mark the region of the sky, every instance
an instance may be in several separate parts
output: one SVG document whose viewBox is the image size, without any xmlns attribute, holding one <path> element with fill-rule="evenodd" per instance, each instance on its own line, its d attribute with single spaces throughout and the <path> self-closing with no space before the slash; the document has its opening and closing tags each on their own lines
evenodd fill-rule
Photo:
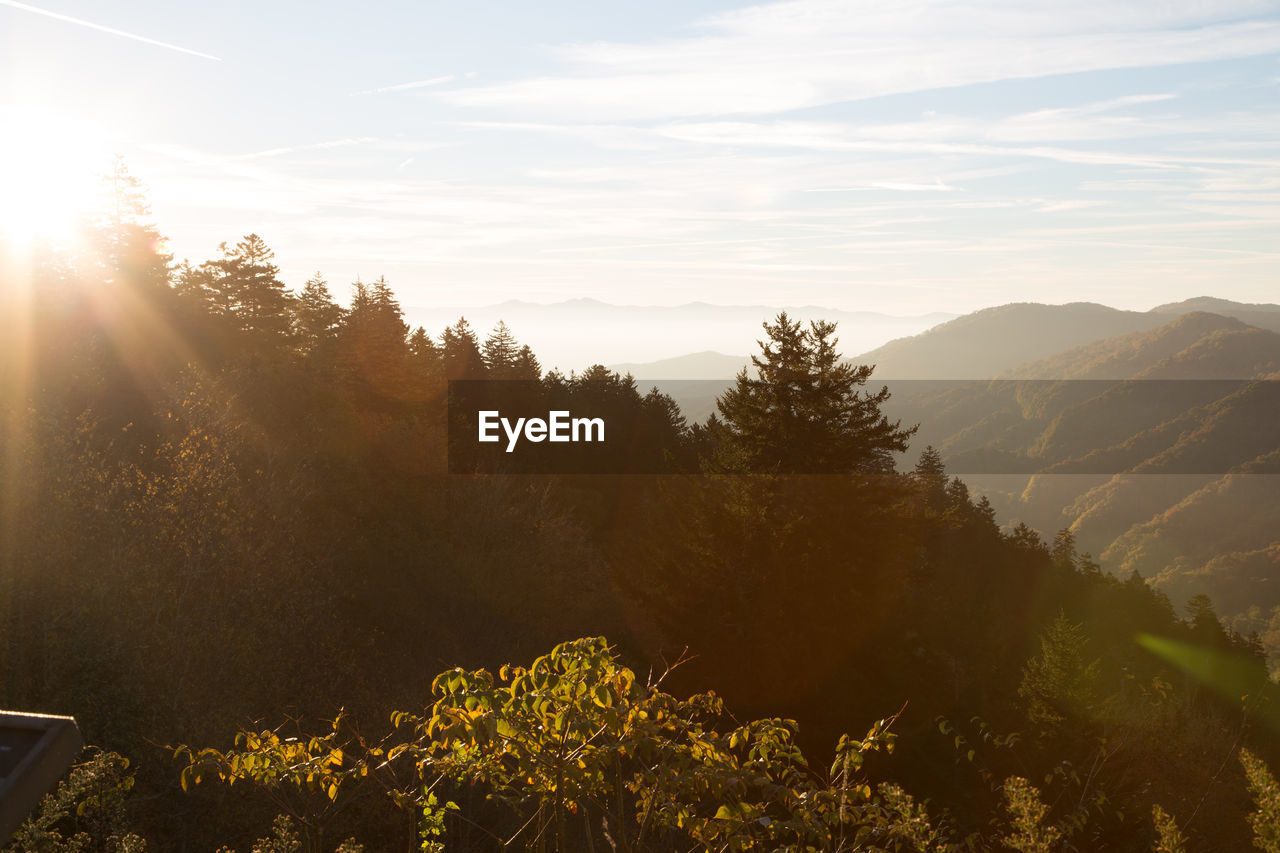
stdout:
<svg viewBox="0 0 1280 853">
<path fill-rule="evenodd" d="M 1012 301 L 1092 301 L 1135 310 L 1203 294 L 1249 302 L 1280 302 L 1280 1 L 1136 2 L 1005 0 L 797 0 L 758 4 L 735 2 L 329 2 L 192 3 L 154 0 L 0 0 L 0 229 L 33 229 L 73 205 L 80 185 L 118 153 L 149 191 L 154 217 L 175 255 L 199 263 L 250 231 L 264 236 L 292 287 L 320 270 L 340 296 L 354 279 L 385 275 L 405 306 L 458 306 L 589 297 L 618 304 L 673 305 L 696 300 L 724 304 L 814 305 L 902 314 L 967 311 Z"/>
</svg>

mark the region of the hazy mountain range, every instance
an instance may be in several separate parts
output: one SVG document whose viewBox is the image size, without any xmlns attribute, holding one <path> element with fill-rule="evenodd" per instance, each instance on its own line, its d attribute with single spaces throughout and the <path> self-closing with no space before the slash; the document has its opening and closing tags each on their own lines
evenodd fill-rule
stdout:
<svg viewBox="0 0 1280 853">
<path fill-rule="evenodd" d="M 1104 568 L 1124 576 L 1136 570 L 1167 592 L 1178 606 L 1196 593 L 1209 594 L 1227 620 L 1270 637 L 1272 659 L 1280 655 L 1280 631 L 1267 631 L 1270 619 L 1280 620 L 1280 394 L 1280 306 L 1243 304 L 1205 297 L 1134 313 L 1085 302 L 1066 305 L 1012 304 L 974 312 L 851 357 L 852 362 L 877 364 L 875 379 L 886 381 L 893 393 L 887 414 L 920 427 L 908 465 L 926 444 L 938 447 L 951 470 L 991 499 L 1003 524 L 1025 521 L 1050 539 L 1060 528 L 1071 528 L 1079 548 L 1099 558 Z M 748 359 L 702 352 L 660 361 L 615 365 L 673 395 L 691 420 L 701 420 L 714 409 L 715 397 Z M 678 381 L 693 377 L 715 377 L 715 381 Z"/>
<path fill-rule="evenodd" d="M 1016 370 L 1019 378 L 1056 378 L 1060 365 L 1040 362 L 1068 351 L 1120 336 L 1164 326 L 1177 317 L 1196 312 L 1213 313 L 1262 329 L 1280 332 L 1280 305 L 1237 303 L 1209 297 L 1199 297 L 1182 302 L 1162 305 L 1145 312 L 1127 311 L 1093 303 L 1054 305 L 1015 302 L 944 320 L 927 329 L 861 351 L 850 344 L 860 336 L 846 332 L 845 321 L 833 314 L 796 315 L 838 320 L 842 350 L 857 364 L 876 364 L 876 379 L 962 379 L 993 378 Z M 644 379 L 729 379 L 750 360 L 746 357 L 713 359 L 705 346 L 692 354 L 643 363 L 630 362 L 611 366 Z M 728 352 L 756 352 L 756 346 Z M 1093 378 L 1121 378 L 1117 375 Z M 718 346 L 709 349 L 726 351 Z"/>
<path fill-rule="evenodd" d="M 771 307 L 756 305 L 718 305 L 696 302 L 671 307 L 614 305 L 585 297 L 547 305 L 514 300 L 495 305 L 433 308 L 405 306 L 405 320 L 413 327 L 421 326 L 434 337 L 464 316 L 482 340 L 496 323 L 503 320 L 521 343 L 530 345 L 546 369 L 557 368 L 566 373 L 600 363 L 650 369 L 649 361 L 672 359 L 674 363 L 658 365 L 667 378 L 714 378 L 734 375 L 762 336 L 761 324 L 783 310 L 802 319 L 825 319 L 837 322 L 843 351 L 856 352 L 929 329 L 957 315 L 937 312 L 913 316 L 896 316 L 872 312 L 846 311 L 816 306 Z M 721 361 L 708 361 L 704 356 L 728 353 Z M 685 361 L 697 366 L 690 372 Z"/>
<path fill-rule="evenodd" d="M 1080 549 L 1099 557 L 1103 568 L 1124 576 L 1137 570 L 1180 605 L 1194 594 L 1209 594 L 1228 621 L 1271 637 L 1273 660 L 1280 650 L 1267 626 L 1280 614 L 1280 391 L 1280 306 L 1239 306 L 1219 300 L 1194 300 L 1148 312 L 1163 324 L 1088 343 L 1002 370 L 998 380 L 955 383 L 888 383 L 895 394 L 889 413 L 921 426 L 913 450 L 933 444 L 968 484 L 991 498 L 1002 522 L 1025 521 L 1047 536 L 1062 528 L 1071 528 Z M 957 346 L 982 347 L 978 339 L 963 341 L 956 329 L 989 330 L 1002 312 L 982 312 L 985 322 L 950 323 L 919 337 L 933 350 L 944 328 Z M 1065 317 L 1080 317 L 1077 306 L 1061 306 Z M 926 348 L 897 347 L 914 357 Z M 1038 473 L 999 476 L 1001 469 Z M 1271 326 L 1259 329 L 1234 315 Z M 1018 311 L 1024 319 L 1042 312 Z"/>
</svg>

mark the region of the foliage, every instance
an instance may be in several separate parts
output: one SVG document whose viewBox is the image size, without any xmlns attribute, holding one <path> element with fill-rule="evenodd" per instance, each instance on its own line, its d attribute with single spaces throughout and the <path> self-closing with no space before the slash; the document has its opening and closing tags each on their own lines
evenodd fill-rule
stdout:
<svg viewBox="0 0 1280 853">
<path fill-rule="evenodd" d="M 321 849 L 324 831 L 330 820 L 350 802 L 352 789 L 368 776 L 370 766 L 364 761 L 348 760 L 346 748 L 354 737 L 347 718 L 340 714 L 332 723 L 330 731 L 321 737 L 283 736 L 277 731 L 240 731 L 236 737 L 237 748 L 223 752 L 212 748 L 192 749 L 181 745 L 173 749 L 175 756 L 187 762 L 181 773 L 181 785 L 184 791 L 208 778 L 216 778 L 228 784 L 248 783 L 263 791 L 287 816 L 285 833 L 279 820 L 274 842 L 260 842 L 274 853 L 291 853 L 294 823 L 303 827 L 302 853 L 318 853 Z"/>
<path fill-rule="evenodd" d="M 1015 776 L 1009 778 L 1004 785 L 1005 805 L 1011 821 L 1011 832 L 1002 839 L 1004 844 L 1020 853 L 1053 853 L 1063 838 L 1063 830 L 1045 821 L 1049 809 L 1040 798 L 1040 792 L 1024 778 Z"/>
<path fill-rule="evenodd" d="M 876 798 L 862 768 L 868 754 L 892 751 L 895 737 L 882 719 L 861 739 L 841 737 L 829 776 L 812 770 L 795 744 L 796 723 L 775 717 L 732 726 L 719 698 L 710 692 L 681 700 L 661 691 L 658 682 L 641 684 L 602 637 L 563 643 L 527 667 L 503 667 L 496 678 L 486 670 L 448 669 L 433 681 L 434 704 L 423 714 L 393 713 L 396 733 L 374 747 L 355 737 L 359 753 L 335 745 L 347 725 L 342 717 L 323 738 L 283 739 L 271 732 L 239 734 L 235 751 L 179 747 L 174 752 L 188 762 L 182 773 L 184 786 L 212 779 L 253 784 L 309 831 L 329 816 L 325 802 L 340 805 L 347 785 L 373 775 L 400 807 L 420 809 L 422 849 L 436 850 L 456 803 L 439 804 L 435 791 L 450 784 L 474 787 L 509 809 L 514 833 L 494 840 L 536 846 L 549 836 L 556 850 L 569 850 L 594 837 L 597 817 L 615 844 L 629 850 L 668 849 L 675 845 L 731 850 L 843 850 L 872 837 L 941 839 L 922 812 L 895 788 Z M 319 832 L 314 832 L 304 850 L 319 849 Z"/>
<path fill-rule="evenodd" d="M 1152 807 L 1152 814 L 1153 824 L 1157 834 L 1157 841 L 1152 853 L 1186 853 L 1186 839 L 1173 817 L 1168 814 L 1157 804 Z"/>
<path fill-rule="evenodd" d="M 96 752 L 88 760 L 76 765 L 52 793 L 44 797 L 35 813 L 24 822 L 4 849 L 5 853 L 144 853 L 148 845 L 130 830 L 125 799 L 135 783 L 128 760 L 112 752 Z"/>
<path fill-rule="evenodd" d="M 1069 621 L 1063 611 L 1058 616 L 1040 639 L 1041 653 L 1026 664 L 1018 694 L 1026 704 L 1028 719 L 1055 733 L 1069 717 L 1087 713 L 1097 701 L 1098 661 L 1086 661 L 1086 639 L 1081 625 Z"/>
<path fill-rule="evenodd" d="M 1254 846 L 1268 853 L 1278 853 L 1280 849 L 1280 786 L 1264 763 L 1250 750 L 1242 749 L 1239 756 L 1248 780 L 1249 791 L 1254 801 L 1255 809 L 1249 816 L 1249 822 L 1254 834 Z"/>
</svg>

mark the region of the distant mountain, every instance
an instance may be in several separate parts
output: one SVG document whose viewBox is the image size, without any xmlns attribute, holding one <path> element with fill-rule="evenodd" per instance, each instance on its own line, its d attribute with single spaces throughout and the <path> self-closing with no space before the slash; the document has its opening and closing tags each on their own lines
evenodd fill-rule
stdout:
<svg viewBox="0 0 1280 853">
<path fill-rule="evenodd" d="M 1210 594 L 1230 616 L 1254 603 L 1269 607 L 1280 604 L 1280 576 L 1270 576 L 1266 603 L 1250 593 L 1261 591 L 1261 584 L 1236 576 L 1231 584 L 1215 582 L 1230 579 L 1230 573 L 1220 574 L 1220 570 L 1237 561 L 1228 557 L 1280 549 L 1280 532 L 1275 523 L 1280 511 L 1280 451 L 1273 451 L 1237 468 L 1125 532 L 1101 553 L 1104 559 L 1122 572 L 1134 570 L 1183 595 Z"/>
<path fill-rule="evenodd" d="M 1203 297 L 1142 312 L 1120 310 L 1093 303 L 1054 305 L 1017 303 L 981 310 L 955 319 L 911 337 L 895 340 L 850 359 L 855 363 L 875 364 L 877 379 L 968 379 L 991 378 L 1015 372 L 1019 378 L 1062 378 L 1065 371 L 1083 378 L 1085 367 L 1092 367 L 1094 378 L 1119 378 L 1132 368 L 1133 353 L 1126 354 L 1126 347 L 1136 347 L 1153 362 L 1179 351 L 1176 342 L 1196 339 L 1196 328 L 1168 330 L 1163 350 L 1143 342 L 1118 343 L 1113 350 L 1068 353 L 1113 338 L 1165 326 L 1174 318 L 1193 313 L 1212 314 L 1271 331 L 1280 331 L 1280 305 L 1251 305 Z M 1080 360 L 1086 356 L 1099 362 L 1090 366 Z"/>
<path fill-rule="evenodd" d="M 1168 316 L 1120 310 L 1093 303 L 1052 304 L 1016 303 L 985 309 L 955 319 L 912 337 L 896 340 L 852 358 L 852 362 L 876 365 L 875 376 L 879 379 L 968 379 L 991 378 L 1026 362 L 1041 359 L 1081 345 L 1168 323 Z"/>
<path fill-rule="evenodd" d="M 412 328 L 421 326 L 434 337 L 463 316 L 482 339 L 499 320 L 506 323 L 520 342 L 531 345 L 544 367 L 578 371 L 594 364 L 631 364 L 641 369 L 642 363 L 709 351 L 727 353 L 757 351 L 757 340 L 763 336 L 761 325 L 782 310 L 804 320 L 826 319 L 838 322 L 841 345 L 845 352 L 860 351 L 906 335 L 912 335 L 954 318 L 954 314 L 928 313 L 917 316 L 903 316 L 811 306 L 781 308 L 756 305 L 719 305 L 697 302 L 676 306 L 622 306 L 587 298 L 547 304 L 513 300 L 490 306 L 442 307 L 404 307 L 405 318 Z"/>
<path fill-rule="evenodd" d="M 1077 347 L 1049 357 L 1026 363 L 1001 374 L 1002 378 L 1105 379 L 1121 379 L 1138 378 L 1149 372 L 1160 372 L 1161 365 L 1214 335 L 1222 335 L 1221 340 L 1230 340 L 1233 349 L 1248 349 L 1248 338 L 1270 334 L 1231 318 L 1199 311 L 1185 314 L 1152 330 L 1137 332 Z M 1233 378 L 1258 375 L 1259 367 L 1256 363 L 1237 367 L 1216 359 L 1211 365 L 1198 365 L 1198 373 L 1208 366 L 1224 374 L 1215 378 Z M 1264 350 L 1264 360 L 1275 354 Z M 1232 339 L 1234 333 L 1247 333 Z M 1198 361 L 1184 357 L 1182 361 Z"/>
<path fill-rule="evenodd" d="M 1170 314 L 1179 314 L 1195 311 L 1211 313 L 1233 318 L 1252 326 L 1269 330 L 1280 332 L 1280 305 L 1240 303 L 1218 298 L 1204 296 L 1190 299 L 1180 302 L 1161 305 L 1151 309 L 1151 313 Z"/>
<path fill-rule="evenodd" d="M 607 365 L 610 369 L 622 374 L 629 373 L 638 379 L 649 380 L 715 380 L 734 377 L 742 368 L 751 366 L 750 357 L 727 355 L 718 352 L 706 351 L 672 358 L 640 363 L 623 363 Z"/>
<path fill-rule="evenodd" d="M 1248 326 L 1236 320 L 1198 312 L 1181 316 L 1158 328 L 1103 340 L 1008 370 L 1000 379 L 988 381 L 887 382 L 894 395 L 887 407 L 891 417 L 921 425 L 915 445 L 933 444 L 962 472 L 1090 473 L 1132 471 L 1172 473 L 1222 472 L 1280 444 L 1280 431 L 1263 418 L 1278 403 L 1280 385 L 1272 381 L 1253 385 L 1243 380 L 1280 379 L 1280 334 Z"/>
<path fill-rule="evenodd" d="M 1005 370 L 997 380 L 956 383 L 890 382 L 890 416 L 922 424 L 914 448 L 932 443 L 972 488 L 988 495 L 1002 520 L 1024 520 L 1048 536 L 1064 526 L 1073 529 L 1079 549 L 1101 557 L 1103 567 L 1122 575 L 1137 570 L 1180 604 L 1202 592 L 1219 604 L 1219 612 L 1245 630 L 1266 628 L 1280 599 L 1280 435 L 1280 334 L 1232 318 L 1200 311 L 1182 312 L 1180 307 L 1205 307 L 1206 300 L 1196 300 L 1143 314 L 1166 321 L 1161 325 L 1082 345 Z M 1272 659 L 1280 663 L 1280 632 L 1265 633 Z M 1246 306 L 1264 315 L 1274 306 Z M 928 338 L 956 324 L 951 323 L 918 338 Z M 1025 472 L 1022 477 L 998 475 L 1000 471 Z"/>
</svg>

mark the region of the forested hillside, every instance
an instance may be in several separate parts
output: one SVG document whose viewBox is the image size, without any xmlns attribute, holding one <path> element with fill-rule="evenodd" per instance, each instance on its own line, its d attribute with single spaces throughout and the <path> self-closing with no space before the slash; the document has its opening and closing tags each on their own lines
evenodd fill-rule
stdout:
<svg viewBox="0 0 1280 853">
<path fill-rule="evenodd" d="M 1046 542 L 1025 525 L 1011 529 L 920 441 L 914 418 L 899 418 L 869 367 L 844 364 L 831 323 L 798 324 L 783 313 L 763 329 L 761 349 L 705 422 L 689 424 L 670 398 L 597 365 L 579 374 L 546 373 L 513 329 L 408 329 L 390 282 L 355 282 L 345 308 L 321 274 L 290 290 L 260 236 L 228 242 L 212 261 L 175 264 L 133 197 L 75 250 L 2 259 L 4 313 L 17 331 L 3 340 L 0 532 L 0 706 L 76 715 L 88 740 L 102 750 L 16 839 L 14 849 L 262 849 L 584 850 L 1091 849 L 1244 849 L 1258 831 L 1249 786 L 1267 803 L 1265 763 L 1280 760 L 1276 712 L 1259 639 L 1225 628 L 1206 599 L 1181 612 L 1137 572 L 1115 577 L 1081 554 L 1069 530 Z M 604 471 L 642 456 L 656 474 L 447 473 L 446 389 L 457 380 L 526 380 L 546 402 L 607 416 L 626 441 Z M 1077 449 L 1059 410 L 1038 446 Z M 1212 570 L 1249 574 L 1254 555 Z M 920 462 L 904 474 L 894 464 L 910 451 Z"/>
<path fill-rule="evenodd" d="M 1181 606 L 1197 595 L 1208 595 L 1241 630 L 1263 634 L 1272 657 L 1280 652 L 1269 626 L 1278 601 L 1270 590 L 1278 578 L 1266 556 L 1276 544 L 1275 518 L 1280 501 L 1275 455 L 1280 451 L 1280 334 L 1227 317 L 1195 311 L 1156 328 L 1095 342 L 1022 365 L 989 382 L 896 384 L 892 413 L 922 423 L 918 443 L 932 444 L 994 502 L 1002 519 L 1023 521 L 1046 534 L 1069 527 L 1079 548 L 1099 557 L 1104 569 L 1122 578 L 1137 570 Z M 1234 306 L 1233 312 L 1269 317 L 1268 306 Z M 1163 306 L 1152 313 L 1164 317 L 1180 306 Z"/>
</svg>

